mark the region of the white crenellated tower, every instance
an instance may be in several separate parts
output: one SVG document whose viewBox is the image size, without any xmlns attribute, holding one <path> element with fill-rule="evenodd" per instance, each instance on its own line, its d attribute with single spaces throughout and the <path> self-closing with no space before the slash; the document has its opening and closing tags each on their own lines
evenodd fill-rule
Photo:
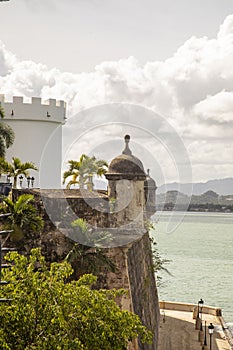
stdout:
<svg viewBox="0 0 233 350">
<path fill-rule="evenodd" d="M 0 95 L 0 102 L 5 112 L 5 116 L 4 121 L 11 126 L 15 133 L 15 140 L 13 145 L 7 151 L 6 159 L 10 162 L 13 156 L 20 158 L 23 162 L 32 161 L 39 168 L 38 172 L 31 171 L 29 174 L 35 178 L 34 187 L 49 188 L 61 188 L 62 136 L 62 126 L 65 122 L 66 104 L 62 101 L 58 101 L 51 99 L 42 103 L 41 98 L 36 97 L 32 97 L 31 103 L 25 103 L 22 97 L 18 97 L 14 96 L 12 102 L 5 101 L 4 95 Z M 24 178 L 23 187 L 28 187 Z"/>
</svg>

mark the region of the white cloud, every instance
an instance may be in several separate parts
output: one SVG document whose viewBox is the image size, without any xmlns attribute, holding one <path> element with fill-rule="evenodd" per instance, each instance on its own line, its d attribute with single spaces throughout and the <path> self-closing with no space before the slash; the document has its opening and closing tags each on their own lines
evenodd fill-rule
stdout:
<svg viewBox="0 0 233 350">
<path fill-rule="evenodd" d="M 212 96 L 207 96 L 205 100 L 201 101 L 194 106 L 194 112 L 201 118 L 205 120 L 210 121 L 217 124 L 228 124 L 228 122 L 233 122 L 233 91 L 222 91 Z"/>
<path fill-rule="evenodd" d="M 220 27 L 218 34 L 218 39 L 225 41 L 226 38 L 230 39 L 232 42 L 233 38 L 233 27 L 232 16 L 227 16 L 227 17 L 224 22 Z"/>
<path fill-rule="evenodd" d="M 4 44 L 0 41 L 0 77 L 3 77 L 7 75 L 12 69 L 14 65 L 17 61 L 15 57 L 11 52 L 7 51 Z"/>
<path fill-rule="evenodd" d="M 200 138 L 211 145 L 211 140 L 215 138 L 219 145 L 226 142 L 226 137 L 231 138 L 233 134 L 233 36 L 233 15 L 229 15 L 220 27 L 218 34 L 214 39 L 192 37 L 183 44 L 172 57 L 164 61 L 158 62 L 151 62 L 141 65 L 135 57 L 131 57 L 114 62 L 104 62 L 96 67 L 94 71 L 89 73 L 74 74 L 60 71 L 56 69 L 49 70 L 45 65 L 29 61 L 20 61 L 0 43 L 0 92 L 5 94 L 9 99 L 14 95 L 22 95 L 26 97 L 40 96 L 44 99 L 50 98 L 63 99 L 68 102 L 68 116 L 72 116 L 82 110 L 100 104 L 116 102 L 125 102 L 145 106 L 164 116 L 176 129 L 182 136 L 189 146 L 193 139 Z M 209 152 L 209 162 L 215 164 L 214 152 Z M 69 120 L 65 129 L 69 132 Z M 230 172 L 225 176 L 230 176 L 231 169 L 226 167 Z M 218 170 L 214 175 L 218 177 Z M 193 147 L 189 147 L 190 153 Z M 219 176 L 223 172 L 222 167 Z"/>
</svg>

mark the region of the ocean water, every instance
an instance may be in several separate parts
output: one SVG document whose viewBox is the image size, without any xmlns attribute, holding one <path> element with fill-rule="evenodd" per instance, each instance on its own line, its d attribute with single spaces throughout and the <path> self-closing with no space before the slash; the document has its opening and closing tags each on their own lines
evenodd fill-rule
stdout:
<svg viewBox="0 0 233 350">
<path fill-rule="evenodd" d="M 159 212 L 154 215 L 152 219 L 155 223 L 155 230 L 150 233 L 155 238 L 159 250 L 162 257 L 171 260 L 166 266 L 171 274 L 171 276 L 165 273 L 159 273 L 162 277 L 162 283 L 159 289 L 159 294 L 160 300 L 178 301 L 192 303 L 197 303 L 200 298 L 204 299 L 205 304 L 221 308 L 223 312 L 223 317 L 228 323 L 232 331 L 233 319 L 233 213 L 205 213 Z"/>
</svg>

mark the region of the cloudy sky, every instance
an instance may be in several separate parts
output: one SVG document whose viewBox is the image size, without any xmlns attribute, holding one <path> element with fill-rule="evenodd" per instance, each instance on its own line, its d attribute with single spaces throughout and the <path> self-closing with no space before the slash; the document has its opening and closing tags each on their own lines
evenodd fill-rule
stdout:
<svg viewBox="0 0 233 350">
<path fill-rule="evenodd" d="M 229 0 L 188 0 L 165 0 L 161 1 L 151 0 L 117 0 L 12 0 L 0 4 L 0 93 L 5 94 L 7 99 L 11 99 L 12 95 L 22 95 L 26 98 L 33 96 L 40 96 L 44 99 L 53 98 L 66 100 L 68 105 L 68 121 L 64 128 L 65 158 L 74 157 L 81 152 L 99 152 L 99 155 L 111 158 L 121 144 L 109 143 L 111 139 L 118 140 L 126 131 L 132 134 L 134 153 L 145 159 L 145 167 L 151 167 L 153 175 L 161 185 L 164 181 L 187 180 L 191 177 L 189 168 L 185 179 L 181 177 L 188 165 L 192 169 L 192 181 L 205 181 L 209 179 L 231 177 L 233 173 L 233 18 L 233 2 Z"/>
</svg>

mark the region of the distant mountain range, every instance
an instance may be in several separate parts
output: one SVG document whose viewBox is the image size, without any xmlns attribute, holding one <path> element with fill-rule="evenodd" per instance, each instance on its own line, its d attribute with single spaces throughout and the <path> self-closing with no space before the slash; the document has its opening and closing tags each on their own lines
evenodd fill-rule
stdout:
<svg viewBox="0 0 233 350">
<path fill-rule="evenodd" d="M 233 178 L 224 178 L 226 179 L 222 179 L 210 180 L 206 182 L 192 183 L 188 183 L 180 184 L 175 182 L 173 183 L 165 184 L 161 186 L 159 186 L 156 192 L 158 194 L 165 193 L 169 191 L 178 191 L 184 193 L 182 194 L 191 195 L 190 190 L 193 186 L 192 193 L 194 195 L 200 195 L 208 191 L 213 191 L 220 195 L 226 196 L 227 195 L 233 195 Z"/>
<path fill-rule="evenodd" d="M 194 195 L 190 196 L 174 190 L 164 193 L 156 195 L 156 204 L 157 210 L 167 210 L 198 211 L 229 212 L 233 212 L 233 195 L 219 195 L 215 192 L 210 190 L 200 195 Z"/>
</svg>

